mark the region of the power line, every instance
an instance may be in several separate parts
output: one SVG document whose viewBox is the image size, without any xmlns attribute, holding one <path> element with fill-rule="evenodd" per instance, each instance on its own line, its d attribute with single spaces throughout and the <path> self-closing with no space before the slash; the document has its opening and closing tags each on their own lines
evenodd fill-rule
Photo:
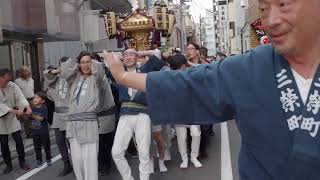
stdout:
<svg viewBox="0 0 320 180">
<path fill-rule="evenodd" d="M 204 9 L 208 12 L 214 14 L 214 13 L 215 12 L 211 11 L 202 5 L 198 4 L 197 2 L 193 0 L 192 3 L 193 3 L 198 7 L 202 9 Z"/>
</svg>

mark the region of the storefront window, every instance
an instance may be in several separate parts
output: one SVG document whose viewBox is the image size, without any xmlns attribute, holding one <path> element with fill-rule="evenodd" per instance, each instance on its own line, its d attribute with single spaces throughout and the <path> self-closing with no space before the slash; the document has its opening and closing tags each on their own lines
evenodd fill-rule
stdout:
<svg viewBox="0 0 320 180">
<path fill-rule="evenodd" d="M 20 67 L 24 65 L 23 52 L 23 48 L 22 43 L 18 43 L 14 42 L 13 44 L 12 42 L 12 47 L 14 67 L 15 67 L 14 69 L 18 70 Z"/>
<path fill-rule="evenodd" d="M 1 53 L 0 66 L 2 68 L 7 68 L 12 70 L 12 68 L 10 58 L 10 51 L 8 43 L 7 45 L 1 45 L 0 43 L 0 55 Z"/>
<path fill-rule="evenodd" d="M 32 68 L 30 53 L 31 48 L 31 44 L 27 43 L 11 41 L 6 41 L 2 44 L 0 44 L 0 52 L 1 56 L 0 63 L 0 68 L 6 68 L 10 69 L 13 73 L 15 79 L 17 74 L 16 71 L 22 66 L 28 66 L 32 71 L 34 68 L 33 66 Z"/>
</svg>

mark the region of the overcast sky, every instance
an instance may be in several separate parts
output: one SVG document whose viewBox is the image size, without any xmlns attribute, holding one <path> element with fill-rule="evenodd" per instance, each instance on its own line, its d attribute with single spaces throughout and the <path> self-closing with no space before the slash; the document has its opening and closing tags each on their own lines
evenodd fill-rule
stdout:
<svg viewBox="0 0 320 180">
<path fill-rule="evenodd" d="M 192 2 L 187 4 L 190 4 L 190 12 L 192 16 L 192 17 L 196 23 L 199 23 L 200 14 L 203 18 L 206 14 L 206 10 L 204 9 L 208 9 L 212 10 L 213 4 L 213 0 L 192 0 Z"/>
</svg>

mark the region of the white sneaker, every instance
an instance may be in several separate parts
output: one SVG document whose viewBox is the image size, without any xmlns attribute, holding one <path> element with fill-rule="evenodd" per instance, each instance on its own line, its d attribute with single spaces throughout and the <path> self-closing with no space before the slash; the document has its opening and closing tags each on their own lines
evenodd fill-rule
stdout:
<svg viewBox="0 0 320 180">
<path fill-rule="evenodd" d="M 202 164 L 197 160 L 199 159 L 195 158 L 191 157 L 190 159 L 192 163 L 193 163 L 196 168 L 201 168 L 202 166 Z"/>
<path fill-rule="evenodd" d="M 180 168 L 184 169 L 188 168 L 188 159 L 184 159 L 186 160 L 183 160 L 180 166 Z"/>
<path fill-rule="evenodd" d="M 149 168 L 149 172 L 150 174 L 154 173 L 154 160 L 152 159 L 150 159 L 149 166 L 150 170 Z"/>
<path fill-rule="evenodd" d="M 171 159 L 171 154 L 169 150 L 169 149 L 166 148 L 165 150 L 165 154 L 164 159 L 166 161 L 170 161 Z"/>
<path fill-rule="evenodd" d="M 159 160 L 159 166 L 160 172 L 167 172 L 168 171 L 164 163 L 164 160 Z"/>
</svg>

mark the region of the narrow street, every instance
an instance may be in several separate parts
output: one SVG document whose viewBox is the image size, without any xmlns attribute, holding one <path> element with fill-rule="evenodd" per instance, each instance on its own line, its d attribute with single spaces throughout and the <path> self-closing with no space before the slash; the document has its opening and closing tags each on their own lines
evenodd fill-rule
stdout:
<svg viewBox="0 0 320 180">
<path fill-rule="evenodd" d="M 177 147 L 176 138 L 173 142 L 173 148 L 171 149 L 172 155 L 172 160 L 165 163 L 167 164 L 168 172 L 164 173 L 159 173 L 156 161 L 155 166 L 155 173 L 151 175 L 151 180 L 169 180 L 173 179 L 178 180 L 233 180 L 226 178 L 230 177 L 232 171 L 232 176 L 234 180 L 238 180 L 237 159 L 240 146 L 240 137 L 234 122 L 233 120 L 228 123 L 228 129 L 229 143 L 231 159 L 231 168 L 222 167 L 221 165 L 225 166 L 226 162 L 224 161 L 228 160 L 227 153 L 221 153 L 221 144 L 225 144 L 225 138 L 221 138 L 221 125 L 215 125 L 214 129 L 216 135 L 210 138 L 210 144 L 208 150 L 208 158 L 201 161 L 204 167 L 198 169 L 194 168 L 191 162 L 189 162 L 189 168 L 183 170 L 179 168 L 180 162 L 180 156 Z M 0 174 L 0 179 L 7 180 L 27 180 L 75 180 L 74 174 L 70 174 L 67 176 L 62 178 L 57 176 L 63 165 L 56 145 L 53 143 L 52 147 L 53 161 L 55 161 L 51 167 L 35 168 L 28 172 L 23 171 L 19 169 L 17 159 L 14 160 L 14 171 L 8 175 L 4 175 Z M 106 176 L 100 176 L 99 180 L 109 179 L 116 180 L 121 180 L 120 175 L 114 165 L 110 174 Z M 137 180 L 139 176 L 138 169 L 138 158 L 130 158 L 129 163 L 132 168 L 133 175 Z M 35 160 L 34 153 L 32 153 L 33 149 L 28 152 L 27 161 L 35 167 Z M 0 169 L 5 168 L 1 164 Z"/>
</svg>

